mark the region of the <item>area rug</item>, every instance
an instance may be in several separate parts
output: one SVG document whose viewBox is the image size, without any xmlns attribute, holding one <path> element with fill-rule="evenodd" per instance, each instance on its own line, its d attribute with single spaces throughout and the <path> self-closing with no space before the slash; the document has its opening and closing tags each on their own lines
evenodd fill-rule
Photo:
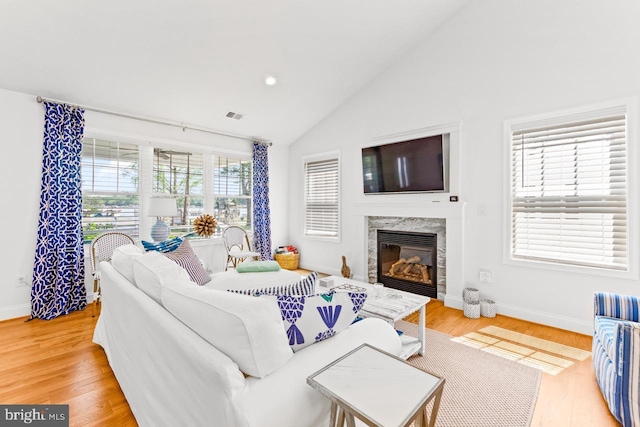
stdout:
<svg viewBox="0 0 640 427">
<path fill-rule="evenodd" d="M 426 350 L 424 356 L 415 355 L 409 358 L 408 362 L 428 372 L 445 379 L 443 395 L 435 427 L 526 427 L 530 425 L 539 389 L 541 374 L 539 370 L 516 362 L 451 341 L 451 336 L 427 328 L 426 335 Z M 395 327 L 412 336 L 417 336 L 417 325 L 399 320 Z M 432 402 L 428 408 L 430 414 Z"/>
</svg>

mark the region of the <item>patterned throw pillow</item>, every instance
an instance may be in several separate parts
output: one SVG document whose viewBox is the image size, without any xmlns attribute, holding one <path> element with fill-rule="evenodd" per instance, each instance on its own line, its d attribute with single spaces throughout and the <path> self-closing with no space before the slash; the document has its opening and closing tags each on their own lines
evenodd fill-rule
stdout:
<svg viewBox="0 0 640 427">
<path fill-rule="evenodd" d="M 142 244 L 146 252 L 147 251 L 156 251 L 164 253 L 171 252 L 178 248 L 184 239 L 178 237 L 173 238 L 158 242 L 150 242 L 142 240 Z"/>
<path fill-rule="evenodd" d="M 347 328 L 354 320 L 366 300 L 367 294 L 363 292 L 332 292 L 325 294 L 319 294 L 308 296 L 281 295 L 277 296 L 262 295 L 261 298 L 268 298 L 276 301 L 281 312 L 290 346 L 294 352 L 315 343 L 329 338 Z"/>
<path fill-rule="evenodd" d="M 164 253 L 164 256 L 175 262 L 186 270 L 192 281 L 201 286 L 211 280 L 209 275 L 200 262 L 187 240 L 183 240 L 181 244 L 175 249 L 173 251 Z"/>
<path fill-rule="evenodd" d="M 315 284 L 317 280 L 318 274 L 317 272 L 312 272 L 305 278 L 295 283 L 288 285 L 274 286 L 242 290 L 232 289 L 227 289 L 227 291 L 241 294 L 258 296 L 263 295 L 293 295 L 302 296 L 313 295 L 315 292 Z"/>
</svg>

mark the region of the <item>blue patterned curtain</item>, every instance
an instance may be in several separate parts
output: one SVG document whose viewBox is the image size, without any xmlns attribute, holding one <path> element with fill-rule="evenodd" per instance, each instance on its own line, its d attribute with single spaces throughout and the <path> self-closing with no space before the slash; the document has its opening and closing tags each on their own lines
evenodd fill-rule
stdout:
<svg viewBox="0 0 640 427">
<path fill-rule="evenodd" d="M 39 222 L 33 276 L 33 284 L 31 296 L 31 318 L 49 319 L 86 308 L 86 291 L 84 281 L 84 253 L 82 229 L 82 196 L 80 171 L 81 163 L 82 141 L 84 126 L 84 110 L 66 105 L 45 102 L 45 117 L 43 159 Z"/>
<path fill-rule="evenodd" d="M 268 159 L 268 146 L 254 141 L 253 146 L 253 222 L 254 250 L 260 253 L 262 260 L 272 260 L 271 247 L 270 212 L 269 203 L 269 182 Z"/>
</svg>

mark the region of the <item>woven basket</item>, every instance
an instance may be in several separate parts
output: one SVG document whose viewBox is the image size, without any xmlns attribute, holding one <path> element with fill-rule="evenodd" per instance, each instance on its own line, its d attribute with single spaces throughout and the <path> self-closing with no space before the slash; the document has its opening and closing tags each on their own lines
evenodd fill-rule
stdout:
<svg viewBox="0 0 640 427">
<path fill-rule="evenodd" d="M 478 289 L 472 288 L 464 288 L 463 293 L 463 301 L 466 302 L 470 303 L 475 302 L 479 302 L 479 298 L 480 294 Z"/>
<path fill-rule="evenodd" d="M 291 270 L 297 269 L 299 265 L 299 254 L 291 253 L 287 253 L 283 254 L 275 254 L 274 258 L 277 263 L 284 269 Z"/>
<path fill-rule="evenodd" d="M 496 316 L 496 306 L 494 301 L 487 299 L 481 299 L 480 302 L 481 316 L 486 317 L 492 318 Z"/>
<path fill-rule="evenodd" d="M 480 303 L 478 302 L 463 302 L 464 315 L 468 318 L 476 319 L 480 317 Z"/>
</svg>

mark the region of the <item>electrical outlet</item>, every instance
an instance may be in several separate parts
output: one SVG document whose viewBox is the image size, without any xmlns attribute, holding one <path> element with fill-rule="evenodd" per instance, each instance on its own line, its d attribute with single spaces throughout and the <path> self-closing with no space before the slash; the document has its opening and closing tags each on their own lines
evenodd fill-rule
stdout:
<svg viewBox="0 0 640 427">
<path fill-rule="evenodd" d="M 492 281 L 492 274 L 490 271 L 484 270 L 480 270 L 479 273 L 479 281 L 482 283 L 491 283 Z"/>
</svg>

